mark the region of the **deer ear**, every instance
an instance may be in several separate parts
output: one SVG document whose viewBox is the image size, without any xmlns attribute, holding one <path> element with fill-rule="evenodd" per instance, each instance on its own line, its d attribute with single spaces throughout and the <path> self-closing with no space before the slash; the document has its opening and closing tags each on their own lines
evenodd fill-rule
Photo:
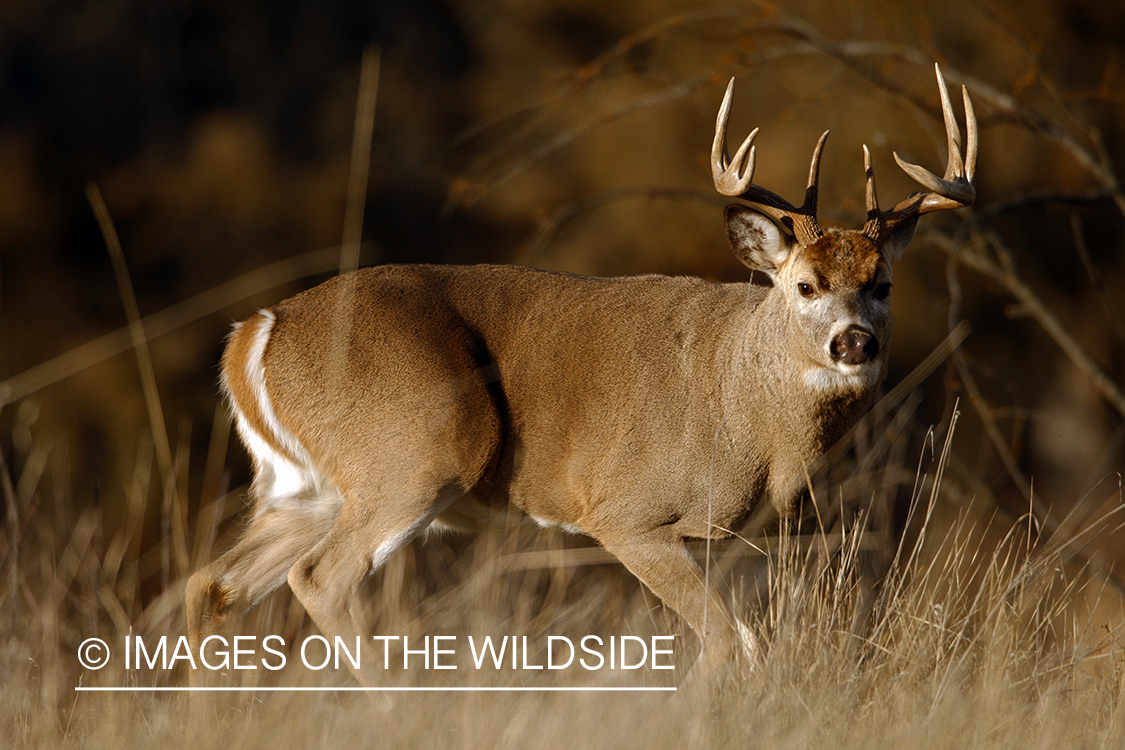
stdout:
<svg viewBox="0 0 1125 750">
<path fill-rule="evenodd" d="M 913 238 L 919 217 L 915 216 L 902 222 L 893 228 L 881 245 L 881 252 L 891 263 L 896 262 Z"/>
<path fill-rule="evenodd" d="M 775 281 L 781 267 L 788 258 L 796 240 L 781 231 L 773 221 L 762 214 L 739 204 L 731 204 L 726 207 L 725 212 L 728 238 L 734 255 L 749 268 L 762 271 Z"/>
</svg>

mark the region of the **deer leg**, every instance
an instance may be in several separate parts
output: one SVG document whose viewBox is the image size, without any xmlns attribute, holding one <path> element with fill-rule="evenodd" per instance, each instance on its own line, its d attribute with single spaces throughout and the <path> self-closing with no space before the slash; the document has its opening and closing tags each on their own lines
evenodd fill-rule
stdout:
<svg viewBox="0 0 1125 750">
<path fill-rule="evenodd" d="M 194 654 L 199 655 L 204 640 L 211 636 L 227 636 L 241 617 L 264 597 L 286 582 L 287 572 L 298 558 L 307 553 L 330 530 L 335 514 L 317 508 L 282 506 L 268 509 L 254 517 L 246 531 L 233 548 L 212 563 L 190 577 L 187 587 L 186 606 L 189 643 Z M 202 668 L 191 672 L 190 683 L 198 686 L 203 675 Z"/>
<path fill-rule="evenodd" d="M 716 673 L 733 656 L 737 639 L 732 617 L 723 602 L 706 583 L 703 572 L 687 550 L 683 539 L 657 530 L 643 535 L 627 538 L 598 538 L 602 545 L 619 560 L 668 606 L 684 618 L 701 639 L 704 649 L 690 672 L 693 681 Z"/>
<path fill-rule="evenodd" d="M 424 531 L 441 511 L 465 491 L 459 488 L 429 494 L 425 503 L 405 503 L 392 508 L 387 504 L 372 505 L 347 502 L 340 516 L 328 534 L 291 567 L 288 574 L 289 585 L 324 636 L 334 643 L 339 636 L 350 651 L 359 638 L 359 668 L 349 661 L 348 666 L 361 684 L 371 686 L 379 684 L 381 650 L 374 648 L 357 612 L 353 611 L 352 602 L 361 584 L 393 554 Z"/>
</svg>

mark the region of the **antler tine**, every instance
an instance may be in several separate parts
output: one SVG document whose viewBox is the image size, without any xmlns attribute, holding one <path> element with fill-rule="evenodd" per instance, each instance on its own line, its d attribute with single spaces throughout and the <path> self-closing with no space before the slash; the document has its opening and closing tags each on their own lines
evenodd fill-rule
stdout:
<svg viewBox="0 0 1125 750">
<path fill-rule="evenodd" d="M 871 160 L 871 155 L 868 147 L 863 144 L 865 179 L 865 200 L 868 219 L 877 218 L 879 212 L 874 171 Z"/>
<path fill-rule="evenodd" d="M 718 113 L 711 155 L 711 162 L 714 183 L 717 191 L 721 194 L 733 197 L 741 196 L 750 189 L 754 170 L 756 153 L 752 143 L 760 129 L 755 128 L 742 143 L 736 153 L 733 161 L 728 157 L 726 139 L 728 120 L 733 96 L 734 78 L 732 77 L 728 85 Z"/>
<path fill-rule="evenodd" d="M 947 148 L 948 158 L 944 179 L 948 181 L 964 174 L 964 167 L 961 151 L 961 134 L 952 107 L 946 83 L 941 73 L 939 65 L 935 62 L 935 70 L 939 85 L 939 92 L 941 101 L 943 118 L 947 134 Z"/>
<path fill-rule="evenodd" d="M 963 206 L 971 204 L 975 198 L 975 190 L 966 174 L 965 164 L 962 160 L 960 132 L 950 102 L 946 85 L 939 66 L 934 64 L 942 101 L 943 117 L 946 126 L 948 139 L 948 160 L 944 178 L 939 178 L 924 168 L 904 161 L 894 152 L 894 158 L 901 168 L 936 197 L 949 200 L 926 200 L 918 213 Z M 970 142 L 972 147 L 968 156 L 975 169 L 977 139 L 975 115 L 970 117 L 971 107 L 970 103 L 966 112 L 967 126 L 970 130 Z M 968 101 L 968 92 L 964 89 L 964 98 Z"/>
<path fill-rule="evenodd" d="M 812 156 L 805 198 L 801 209 L 815 219 L 817 212 L 819 172 L 820 161 L 823 149 L 830 131 L 826 130 L 819 139 L 816 145 Z"/>
<path fill-rule="evenodd" d="M 967 139 L 964 172 L 965 177 L 971 184 L 974 178 L 977 158 L 978 140 L 977 123 L 975 113 L 967 88 L 963 84 L 962 88 L 963 100 L 966 118 L 966 131 Z"/>
<path fill-rule="evenodd" d="M 941 179 L 923 167 L 906 162 L 894 153 L 895 162 L 928 192 L 914 194 L 899 203 L 890 212 L 883 212 L 878 208 L 875 190 L 875 180 L 868 150 L 864 146 L 867 183 L 867 201 L 868 219 L 863 232 L 877 241 L 898 224 L 933 211 L 964 207 L 975 201 L 975 188 L 972 183 L 976 165 L 978 144 L 977 122 L 967 89 L 962 87 L 966 121 L 966 146 L 963 158 L 961 135 L 952 107 L 946 84 L 939 66 L 935 64 L 935 68 L 947 136 L 948 156 L 945 174 Z"/>
<path fill-rule="evenodd" d="M 742 143 L 732 160 L 728 157 L 726 138 L 729 114 L 733 97 L 734 78 L 728 84 L 717 118 L 711 154 L 711 164 L 715 189 L 722 195 L 742 198 L 754 204 L 756 208 L 791 229 L 800 241 L 809 244 L 823 235 L 816 218 L 818 179 L 820 157 L 828 132 L 822 135 L 814 151 L 810 168 L 809 179 L 804 202 L 799 209 L 772 192 L 752 184 L 757 148 L 752 144 L 760 129 L 755 128 Z"/>
</svg>

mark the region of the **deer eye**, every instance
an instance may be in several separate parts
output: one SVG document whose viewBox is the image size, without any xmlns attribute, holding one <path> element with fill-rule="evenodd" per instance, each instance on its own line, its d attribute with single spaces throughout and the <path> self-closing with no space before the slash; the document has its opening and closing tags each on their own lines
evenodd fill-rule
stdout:
<svg viewBox="0 0 1125 750">
<path fill-rule="evenodd" d="M 887 283 L 883 283 L 876 286 L 872 294 L 873 298 L 877 300 L 886 300 L 889 296 L 892 284 L 888 282 Z"/>
<path fill-rule="evenodd" d="M 804 282 L 798 282 L 797 287 L 800 294 L 804 297 L 808 298 L 815 295 L 815 290 L 813 286 Z"/>
</svg>

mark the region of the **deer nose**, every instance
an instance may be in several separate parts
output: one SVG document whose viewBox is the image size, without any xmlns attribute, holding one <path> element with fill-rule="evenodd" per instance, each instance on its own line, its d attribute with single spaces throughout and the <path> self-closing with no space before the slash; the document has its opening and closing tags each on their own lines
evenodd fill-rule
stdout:
<svg viewBox="0 0 1125 750">
<path fill-rule="evenodd" d="M 830 354 L 833 360 L 852 365 L 857 365 L 873 360 L 879 352 L 879 345 L 877 339 L 869 332 L 861 328 L 850 328 L 834 337 L 830 345 Z"/>
</svg>

